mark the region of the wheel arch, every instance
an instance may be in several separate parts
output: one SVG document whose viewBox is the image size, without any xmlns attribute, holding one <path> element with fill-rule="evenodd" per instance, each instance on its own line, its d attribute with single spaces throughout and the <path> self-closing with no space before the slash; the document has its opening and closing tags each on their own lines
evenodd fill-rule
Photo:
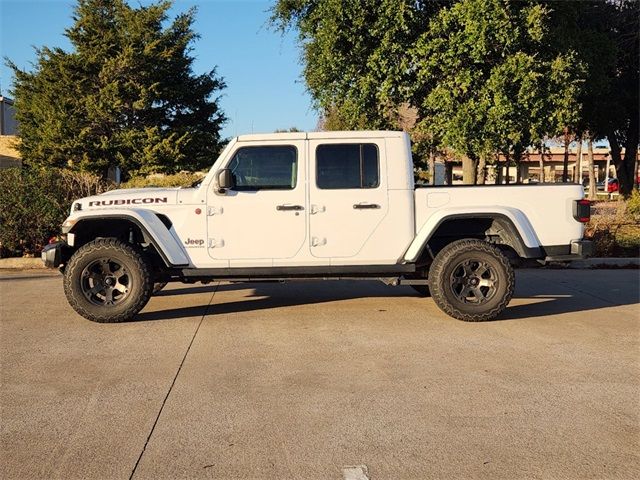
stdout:
<svg viewBox="0 0 640 480">
<path fill-rule="evenodd" d="M 489 239 L 493 243 L 503 248 L 513 250 L 520 258 L 544 258 L 544 252 L 536 235 L 529 221 L 520 210 L 508 208 L 496 210 L 471 212 L 467 211 L 436 213 L 423 225 L 405 254 L 404 260 L 408 262 L 416 262 L 430 250 L 434 254 L 445 246 L 453 241 L 465 238 Z"/>
<path fill-rule="evenodd" d="M 126 240 L 132 233 L 134 242 L 147 243 L 153 246 L 167 267 L 188 266 L 190 262 L 188 256 L 173 232 L 170 230 L 171 224 L 167 217 L 151 211 L 142 210 L 138 211 L 128 210 L 119 212 L 89 212 L 73 216 L 73 225 L 67 229 L 63 229 L 63 233 L 74 234 L 74 248 L 78 248 L 84 244 L 99 237 L 117 237 L 122 238 L 126 234 Z"/>
</svg>

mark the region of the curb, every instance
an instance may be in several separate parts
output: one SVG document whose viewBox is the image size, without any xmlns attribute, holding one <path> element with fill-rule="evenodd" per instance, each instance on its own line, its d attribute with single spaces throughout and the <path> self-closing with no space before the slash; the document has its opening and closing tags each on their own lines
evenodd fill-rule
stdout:
<svg viewBox="0 0 640 480">
<path fill-rule="evenodd" d="M 640 258 L 635 257 L 633 258 L 592 258 L 577 260 L 570 262 L 549 262 L 547 265 L 551 267 L 574 269 L 603 269 L 628 268 L 635 269 L 640 268 Z"/>
<path fill-rule="evenodd" d="M 569 268 L 579 269 L 600 268 L 640 268 L 640 258 L 591 258 L 582 260 L 578 260 L 570 263 Z"/>
<path fill-rule="evenodd" d="M 40 257 L 35 257 L 33 258 L 4 258 L 0 259 L 0 269 L 45 269 L 44 264 Z"/>
</svg>

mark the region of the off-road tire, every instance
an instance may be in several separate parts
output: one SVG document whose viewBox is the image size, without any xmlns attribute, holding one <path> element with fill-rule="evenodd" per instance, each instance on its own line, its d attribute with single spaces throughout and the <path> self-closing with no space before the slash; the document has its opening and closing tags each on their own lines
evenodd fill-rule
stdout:
<svg viewBox="0 0 640 480">
<path fill-rule="evenodd" d="M 515 285 L 515 274 L 507 257 L 496 247 L 484 241 L 473 239 L 463 239 L 451 243 L 441 250 L 434 259 L 429 272 L 429 285 L 432 297 L 439 308 L 445 313 L 457 319 L 470 322 L 488 321 L 495 318 L 504 311 L 512 297 Z M 484 267 L 489 273 L 477 275 Z M 473 300 L 465 292 L 474 293 Z M 483 282 L 487 284 L 492 286 L 484 286 Z"/>
<path fill-rule="evenodd" d="M 161 291 L 162 291 L 164 287 L 169 283 L 167 282 L 156 282 L 153 284 L 152 295 L 156 295 Z"/>
<path fill-rule="evenodd" d="M 130 320 L 146 305 L 151 295 L 153 285 L 150 272 L 142 253 L 131 245 L 115 238 L 100 238 L 86 244 L 77 250 L 71 258 L 65 269 L 63 282 L 65 294 L 69 303 L 76 312 L 89 320 L 101 323 L 115 323 Z M 102 263 L 106 264 L 108 273 L 114 265 L 125 269 L 127 283 L 124 287 L 126 294 L 119 291 L 115 293 L 121 295 L 120 300 L 114 300 L 112 287 L 112 304 L 105 303 L 100 305 L 100 297 L 106 290 L 100 291 L 100 281 L 105 288 L 108 274 L 102 270 L 102 280 L 94 280 L 93 275 L 100 276 L 101 272 L 93 273 L 89 270 L 94 266 Z M 87 291 L 87 278 L 91 278 L 94 288 Z M 99 293 L 90 293 L 97 288 Z M 115 278 L 119 270 L 111 275 Z M 114 281 L 119 284 L 120 278 Z"/>
</svg>

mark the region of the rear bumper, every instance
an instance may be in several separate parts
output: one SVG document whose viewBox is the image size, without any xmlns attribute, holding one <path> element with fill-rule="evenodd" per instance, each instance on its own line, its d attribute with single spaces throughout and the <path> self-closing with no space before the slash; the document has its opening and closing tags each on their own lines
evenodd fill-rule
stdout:
<svg viewBox="0 0 640 480">
<path fill-rule="evenodd" d="M 570 261 L 583 259 L 593 255 L 594 248 L 594 244 L 592 241 L 583 239 L 573 241 L 568 245 L 549 247 L 545 247 L 545 251 L 547 255 L 545 258 L 545 262 L 550 261 Z"/>
<path fill-rule="evenodd" d="M 41 253 L 41 257 L 45 267 L 50 268 L 56 268 L 64 264 L 70 258 L 72 249 L 64 242 L 58 242 L 49 244 L 44 247 Z"/>
</svg>

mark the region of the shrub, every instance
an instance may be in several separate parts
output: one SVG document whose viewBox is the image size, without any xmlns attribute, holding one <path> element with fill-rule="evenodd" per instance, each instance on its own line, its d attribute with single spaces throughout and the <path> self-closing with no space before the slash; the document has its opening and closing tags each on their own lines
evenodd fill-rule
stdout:
<svg viewBox="0 0 640 480">
<path fill-rule="evenodd" d="M 609 202 L 595 202 L 591 221 L 586 225 L 585 237 L 592 239 L 595 243 L 594 257 L 637 257 L 640 252 L 640 227 L 638 223 L 638 217 L 634 212 L 633 197 L 626 202 L 621 201 Z M 635 193 L 637 200 L 639 194 Z"/>
<path fill-rule="evenodd" d="M 634 188 L 632 193 L 626 202 L 626 214 L 630 217 L 636 222 L 640 222 L 640 191 Z"/>
<path fill-rule="evenodd" d="M 17 168 L 11 168 L 0 171 L 0 244 L 2 248 L 2 256 L 24 253 L 37 253 L 49 238 L 60 233 L 60 226 L 69 213 L 72 201 L 78 198 L 101 193 L 109 189 L 110 185 L 94 175 L 57 169 Z"/>
<path fill-rule="evenodd" d="M 157 187 L 186 187 L 191 185 L 205 176 L 205 173 L 195 172 L 197 173 L 184 172 L 171 175 L 152 175 L 145 177 L 134 177 L 121 185 L 120 188 L 134 188 Z"/>
</svg>

